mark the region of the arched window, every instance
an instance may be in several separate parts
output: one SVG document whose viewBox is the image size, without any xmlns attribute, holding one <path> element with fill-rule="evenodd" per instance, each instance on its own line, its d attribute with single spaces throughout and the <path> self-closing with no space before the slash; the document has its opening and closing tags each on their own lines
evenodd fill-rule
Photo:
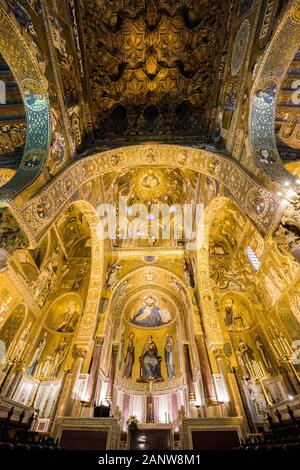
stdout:
<svg viewBox="0 0 300 470">
<path fill-rule="evenodd" d="M 6 85 L 4 81 L 2 80 L 0 80 L 0 104 L 6 104 Z"/>
<path fill-rule="evenodd" d="M 249 260 L 255 271 L 258 271 L 261 265 L 261 263 L 254 251 L 250 248 L 252 247 L 247 247 L 246 250 L 247 255 Z"/>
</svg>

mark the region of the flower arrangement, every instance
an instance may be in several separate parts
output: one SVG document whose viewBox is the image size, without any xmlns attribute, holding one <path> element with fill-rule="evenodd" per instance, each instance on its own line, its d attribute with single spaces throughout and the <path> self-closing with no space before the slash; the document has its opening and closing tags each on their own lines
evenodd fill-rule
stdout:
<svg viewBox="0 0 300 470">
<path fill-rule="evenodd" d="M 136 416 L 132 416 L 128 419 L 127 423 L 129 432 L 133 434 L 134 433 L 136 432 L 138 428 L 137 427 L 138 420 L 137 420 Z"/>
</svg>

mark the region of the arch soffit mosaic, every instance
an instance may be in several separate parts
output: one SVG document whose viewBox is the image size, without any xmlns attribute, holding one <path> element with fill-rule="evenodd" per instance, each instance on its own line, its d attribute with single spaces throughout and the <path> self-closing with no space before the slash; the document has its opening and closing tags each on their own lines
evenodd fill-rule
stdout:
<svg viewBox="0 0 300 470">
<path fill-rule="evenodd" d="M 70 202 L 81 185 L 109 172 L 133 168 L 141 166 L 186 168 L 214 178 L 225 185 L 231 193 L 233 199 L 248 216 L 264 236 L 275 229 L 285 208 L 283 201 L 264 187 L 259 185 L 242 169 L 238 163 L 223 155 L 204 150 L 175 145 L 159 144 L 150 145 L 146 144 L 120 148 L 113 151 L 106 151 L 92 155 L 74 163 L 40 191 L 40 192 L 20 207 L 15 203 L 10 204 L 12 212 L 27 235 L 33 243 L 37 242 Z"/>
<path fill-rule="evenodd" d="M 91 266 L 88 293 L 88 295 L 84 305 L 84 309 L 81 317 L 76 336 L 76 345 L 77 351 L 86 351 L 92 343 L 97 322 L 98 314 L 98 307 L 104 283 L 104 243 L 101 237 L 96 236 L 101 228 L 101 223 L 99 226 L 99 218 L 95 211 L 94 207 L 87 201 L 72 201 L 66 206 L 65 211 L 74 204 L 80 210 L 85 217 L 90 227 L 91 241 Z M 43 327 L 45 321 L 41 322 L 32 339 L 32 345 L 36 344 Z M 32 348 L 28 348 L 27 355 L 31 354 Z M 46 310 L 49 311 L 49 305 Z M 46 314 L 44 320 L 48 317 Z M 53 299 L 55 302 L 57 299 Z"/>
<path fill-rule="evenodd" d="M 201 309 L 204 331 L 209 349 L 217 348 L 224 343 L 224 339 L 219 317 L 218 313 L 215 306 L 214 297 L 210 276 L 209 257 L 209 246 L 210 230 L 211 224 L 219 211 L 228 203 L 229 198 L 225 197 L 217 197 L 211 201 L 205 210 L 205 224 L 202 230 L 200 226 L 197 232 L 197 246 L 196 257 L 197 275 L 198 287 L 200 294 Z"/>
<path fill-rule="evenodd" d="M 79 324 L 76 342 L 78 347 L 87 348 L 92 342 L 97 320 L 99 300 L 102 292 L 104 276 L 104 241 L 101 236 L 98 236 L 99 232 L 102 228 L 99 222 L 99 218 L 95 211 L 94 207 L 87 201 L 76 201 L 70 203 L 69 206 L 74 205 L 83 213 L 90 227 L 91 243 L 91 267 L 88 294 L 84 307 L 84 310 Z"/>
<path fill-rule="evenodd" d="M 220 321 L 220 317 L 215 305 L 214 295 L 210 275 L 209 244 L 211 232 L 211 224 L 221 211 L 224 210 L 227 204 L 232 202 L 230 198 L 226 197 L 215 197 L 209 204 L 205 210 L 205 223 L 202 231 L 200 226 L 197 232 L 197 247 L 196 255 L 197 277 L 199 291 L 201 295 L 200 299 L 201 303 L 201 312 L 205 334 L 209 348 L 213 350 L 224 343 L 224 337 Z M 240 210 L 239 206 L 237 204 L 235 209 Z"/>
<path fill-rule="evenodd" d="M 50 142 L 51 123 L 50 122 L 50 108 L 47 91 L 47 86 L 45 81 L 40 72 L 37 62 L 33 57 L 25 41 L 11 18 L 6 12 L 3 5 L 0 3 L 0 51 L 12 71 L 21 93 L 26 111 L 27 123 L 27 134 L 26 143 L 22 160 L 20 165 L 14 176 L 5 184 L 0 189 L 0 201 L 7 203 L 19 193 L 34 182 L 39 175 L 47 158 Z"/>
<path fill-rule="evenodd" d="M 252 156 L 255 162 L 263 171 L 267 177 L 282 186 L 287 178 L 291 179 L 292 175 L 284 168 L 277 149 L 275 133 L 275 122 L 277 95 L 280 90 L 280 86 L 295 55 L 299 47 L 300 39 L 300 0 L 295 0 L 290 2 L 290 6 L 286 11 L 274 35 L 272 40 L 265 53 L 263 59 L 258 68 L 251 94 L 250 101 L 249 126 L 250 144 Z"/>
</svg>

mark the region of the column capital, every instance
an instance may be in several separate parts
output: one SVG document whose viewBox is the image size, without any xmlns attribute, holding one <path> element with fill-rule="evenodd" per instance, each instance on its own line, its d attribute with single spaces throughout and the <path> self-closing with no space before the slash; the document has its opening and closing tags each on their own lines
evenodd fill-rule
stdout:
<svg viewBox="0 0 300 470">
<path fill-rule="evenodd" d="M 195 338 L 196 342 L 201 343 L 205 343 L 205 336 L 202 330 L 201 332 L 199 332 L 195 334 Z"/>
<path fill-rule="evenodd" d="M 95 344 L 98 345 L 102 346 L 104 342 L 104 338 L 105 340 L 104 336 L 97 336 L 95 340 Z"/>
<path fill-rule="evenodd" d="M 88 345 L 84 344 L 75 344 L 73 347 L 73 357 L 76 359 L 80 358 L 84 359 L 88 351 Z"/>
<path fill-rule="evenodd" d="M 213 353 L 214 353 L 216 359 L 224 359 L 224 353 L 222 348 L 221 347 L 217 347 L 213 349 Z"/>
</svg>

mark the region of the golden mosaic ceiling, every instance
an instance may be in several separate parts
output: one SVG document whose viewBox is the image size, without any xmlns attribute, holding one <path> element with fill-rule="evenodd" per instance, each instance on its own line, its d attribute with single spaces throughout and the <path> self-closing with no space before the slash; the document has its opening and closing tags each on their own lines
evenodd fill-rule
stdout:
<svg viewBox="0 0 300 470">
<path fill-rule="evenodd" d="M 135 203 L 152 204 L 161 204 L 165 203 L 170 205 L 183 202 L 187 194 L 187 181 L 193 188 L 192 177 L 187 171 L 187 174 L 178 169 L 164 169 L 160 168 L 154 169 L 142 167 L 137 170 L 127 171 L 119 175 L 115 187 L 116 192 L 115 197 L 122 196 L 126 196 L 129 206 Z"/>
<path fill-rule="evenodd" d="M 278 150 L 283 161 L 287 162 L 299 160 L 300 154 L 300 113 L 299 92 L 300 60 L 300 49 L 296 54 L 287 72 L 280 89 L 277 101 L 275 127 Z"/>
<path fill-rule="evenodd" d="M 228 3 L 221 0 L 207 1 L 175 0 L 106 0 L 100 1 L 92 0 L 86 4 L 83 14 L 84 37 L 88 67 L 95 134 L 98 141 L 154 137 L 159 139 L 191 137 L 201 141 L 208 140 L 210 118 L 218 95 L 218 74 L 224 42 Z"/>
<path fill-rule="evenodd" d="M 26 127 L 27 129 L 25 110 L 22 98 L 17 84 L 8 65 L 0 53 L 0 74 L 1 80 L 0 121 L 0 164 L 1 168 L 15 168 L 21 160 L 22 155 L 25 144 L 26 134 Z M 0 175 L 0 186 L 3 182 Z"/>
</svg>

